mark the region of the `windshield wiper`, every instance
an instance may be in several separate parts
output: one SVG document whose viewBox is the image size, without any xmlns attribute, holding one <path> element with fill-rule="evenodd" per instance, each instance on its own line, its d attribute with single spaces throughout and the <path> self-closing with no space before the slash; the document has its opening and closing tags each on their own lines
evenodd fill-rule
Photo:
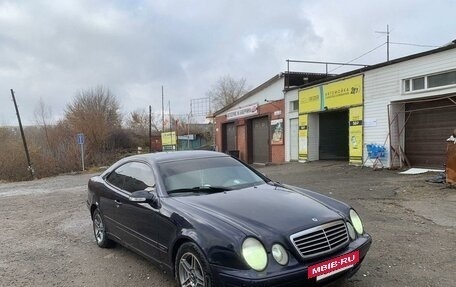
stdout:
<svg viewBox="0 0 456 287">
<path fill-rule="evenodd" d="M 231 190 L 231 189 L 226 187 L 220 186 L 212 186 L 206 185 L 204 186 L 197 186 L 189 188 L 183 188 L 171 190 L 167 191 L 168 194 L 181 193 L 198 193 L 202 192 L 209 193 L 223 192 Z"/>
<path fill-rule="evenodd" d="M 271 185 L 277 188 L 278 187 L 285 188 L 285 186 L 278 182 L 276 182 L 271 180 L 266 183 L 270 185 Z"/>
</svg>

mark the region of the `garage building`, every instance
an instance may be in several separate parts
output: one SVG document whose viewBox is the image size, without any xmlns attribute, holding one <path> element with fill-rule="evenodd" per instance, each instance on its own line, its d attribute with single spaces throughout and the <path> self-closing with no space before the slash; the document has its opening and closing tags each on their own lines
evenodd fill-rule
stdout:
<svg viewBox="0 0 456 287">
<path fill-rule="evenodd" d="M 285 106 L 292 106 L 298 97 L 299 112 L 287 110 L 285 122 L 294 122 L 298 113 L 299 128 L 297 140 L 294 134 L 287 142 L 288 160 L 296 159 L 295 142 L 298 141 L 298 158 L 303 161 L 322 160 L 327 159 L 348 161 L 353 164 L 380 167 L 400 167 L 409 166 L 414 167 L 443 168 L 446 150 L 446 140 L 456 127 L 456 40 L 449 44 L 439 48 L 356 70 L 314 83 L 304 85 L 296 89 L 289 90 L 285 96 L 286 101 Z"/>
<path fill-rule="evenodd" d="M 327 75 L 319 74 L 295 72 L 285 72 L 274 76 L 270 79 L 247 93 L 233 103 L 225 107 L 214 113 L 216 130 L 215 128 L 216 150 L 237 156 L 245 162 L 258 164 L 281 163 L 285 161 L 285 140 L 284 136 L 288 133 L 285 126 L 284 117 L 285 110 L 284 103 L 284 92 L 287 88 L 299 86 L 307 82 L 321 79 Z"/>
</svg>

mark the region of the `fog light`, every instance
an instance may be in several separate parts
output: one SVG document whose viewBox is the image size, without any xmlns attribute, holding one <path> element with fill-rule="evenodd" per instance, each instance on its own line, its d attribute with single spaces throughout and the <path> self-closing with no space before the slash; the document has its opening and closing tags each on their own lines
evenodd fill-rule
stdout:
<svg viewBox="0 0 456 287">
<path fill-rule="evenodd" d="M 282 245 L 278 244 L 274 244 L 272 247 L 272 254 L 277 263 L 278 263 L 281 265 L 287 265 L 288 263 L 288 254 L 284 247 Z"/>
</svg>

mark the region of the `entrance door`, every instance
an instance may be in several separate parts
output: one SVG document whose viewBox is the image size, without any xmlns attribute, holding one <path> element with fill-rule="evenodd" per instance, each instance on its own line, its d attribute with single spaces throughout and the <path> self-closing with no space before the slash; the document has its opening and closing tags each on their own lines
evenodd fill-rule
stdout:
<svg viewBox="0 0 456 287">
<path fill-rule="evenodd" d="M 223 125 L 223 146 L 222 151 L 226 153 L 227 152 L 231 150 L 236 150 L 236 128 L 234 123 L 228 123 Z"/>
<path fill-rule="evenodd" d="M 320 137 L 319 142 L 319 160 L 349 160 L 349 117 L 348 110 L 343 111 L 337 111 L 320 113 L 319 124 L 319 133 Z"/>
<path fill-rule="evenodd" d="M 269 145 L 270 147 L 269 138 L 269 122 L 268 117 L 261 117 L 263 118 L 252 119 L 252 159 L 254 163 L 265 163 L 269 162 Z"/>
<path fill-rule="evenodd" d="M 295 119 L 291 119 L 290 122 L 290 160 L 298 160 L 298 140 L 299 142 L 298 133 L 298 120 L 297 118 Z"/>
</svg>

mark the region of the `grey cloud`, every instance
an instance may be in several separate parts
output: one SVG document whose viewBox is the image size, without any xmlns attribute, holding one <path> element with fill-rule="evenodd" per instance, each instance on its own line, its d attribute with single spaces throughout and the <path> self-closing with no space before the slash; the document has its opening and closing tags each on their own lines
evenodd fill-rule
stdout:
<svg viewBox="0 0 456 287">
<path fill-rule="evenodd" d="M 395 29 L 393 36 L 409 42 L 448 42 L 455 35 L 449 35 L 452 28 L 449 9 L 438 8 L 453 2 L 439 0 L 435 8 L 439 16 L 430 12 L 432 4 L 423 1 L 415 5 L 394 1 L 163 1 L 49 1 L 0 1 L 0 86 L 2 90 L 0 100 L 0 124 L 17 124 L 9 94 L 9 88 L 15 88 L 25 123 L 33 123 L 33 111 L 40 97 L 51 106 L 55 115 L 62 115 L 65 106 L 78 90 L 99 85 L 107 86 L 118 96 L 125 113 L 150 104 L 157 106 L 160 100 L 161 85 L 165 85 L 165 97 L 171 101 L 173 111 L 182 114 L 189 112 L 190 98 L 204 97 L 209 87 L 218 77 L 228 74 L 238 78 L 245 77 L 252 88 L 286 68 L 285 59 L 343 61 L 358 56 L 383 40 L 372 31 L 380 29 L 390 22 Z M 377 51 L 362 59 L 368 62 L 383 61 L 384 51 Z M 397 46 L 394 55 L 402 55 L 413 49 Z M 306 66 L 294 66 L 300 70 L 313 69 Z M 411 18 L 410 13 L 419 15 Z"/>
</svg>

